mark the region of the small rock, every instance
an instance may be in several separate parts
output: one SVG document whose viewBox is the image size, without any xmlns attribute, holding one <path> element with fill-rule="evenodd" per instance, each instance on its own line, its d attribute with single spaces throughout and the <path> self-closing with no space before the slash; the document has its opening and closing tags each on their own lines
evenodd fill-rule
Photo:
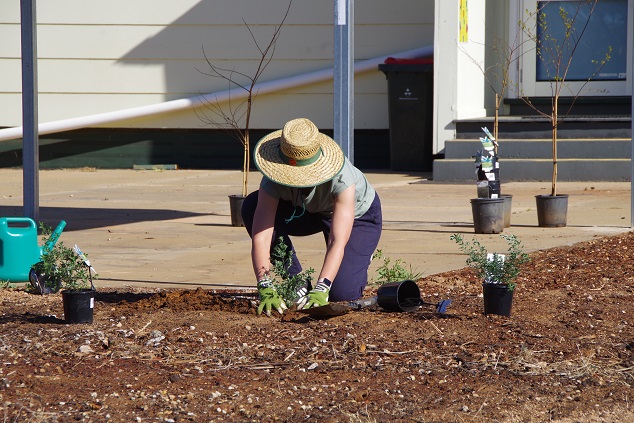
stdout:
<svg viewBox="0 0 634 423">
<path fill-rule="evenodd" d="M 146 346 L 156 346 L 166 337 L 160 331 L 156 330 L 152 330 L 150 333 L 150 339 L 146 342 Z"/>
<path fill-rule="evenodd" d="M 88 345 L 83 345 L 81 346 L 80 346 L 78 351 L 81 353 L 86 354 L 88 354 L 94 352 L 94 350 Z"/>
</svg>

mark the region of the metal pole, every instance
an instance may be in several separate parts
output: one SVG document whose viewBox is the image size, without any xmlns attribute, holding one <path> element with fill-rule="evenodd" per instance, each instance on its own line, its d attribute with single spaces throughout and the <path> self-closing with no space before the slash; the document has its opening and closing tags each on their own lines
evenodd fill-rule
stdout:
<svg viewBox="0 0 634 423">
<path fill-rule="evenodd" d="M 634 82 L 631 83 L 631 103 L 632 108 L 631 115 L 631 189 L 630 187 L 631 204 L 630 208 L 631 220 L 630 227 L 634 229 Z M 631 82 L 634 78 L 634 42 L 630 39 L 628 43 L 630 47 L 631 62 L 630 73 L 628 76 Z M 632 26 L 634 23 L 634 8 L 631 1 L 630 4 L 629 9 L 630 17 L 629 21 Z"/>
<path fill-rule="evenodd" d="M 334 46 L 334 137 L 350 161 L 354 162 L 354 72 L 354 0 L 335 0 Z"/>
<path fill-rule="evenodd" d="M 22 103 L 23 125 L 23 193 L 24 215 L 38 221 L 39 217 L 39 153 L 37 91 L 37 48 L 36 13 L 36 0 L 21 0 L 21 44 L 22 72 Z"/>
</svg>

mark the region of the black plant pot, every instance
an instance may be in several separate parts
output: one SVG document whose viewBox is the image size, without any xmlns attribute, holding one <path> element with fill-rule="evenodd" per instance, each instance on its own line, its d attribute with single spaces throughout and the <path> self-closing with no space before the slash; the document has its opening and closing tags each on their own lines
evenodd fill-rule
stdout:
<svg viewBox="0 0 634 423">
<path fill-rule="evenodd" d="M 388 311 L 409 312 L 414 311 L 419 308 L 421 302 L 420 297 L 420 291 L 417 284 L 411 280 L 404 280 L 406 281 L 393 282 L 389 282 L 382 285 L 378 288 L 377 295 L 377 301 L 380 307 Z"/>
<path fill-rule="evenodd" d="M 477 198 L 471 200 L 472 212 L 474 224 L 474 229 L 476 234 L 493 234 L 502 233 L 504 226 L 504 198 Z"/>
<path fill-rule="evenodd" d="M 500 195 L 502 196 L 500 197 L 504 199 L 504 228 L 506 228 L 510 227 L 511 223 L 512 209 L 512 195 Z"/>
<path fill-rule="evenodd" d="M 29 272 L 29 281 L 31 286 L 35 292 L 42 295 L 55 293 L 59 291 L 61 287 L 61 282 L 48 277 L 44 274 L 40 273 L 33 268 L 31 268 Z"/>
<path fill-rule="evenodd" d="M 536 200 L 538 223 L 538 227 L 565 227 L 567 224 L 568 194 L 557 194 L 556 196 L 548 195 L 537 195 Z"/>
<path fill-rule="evenodd" d="M 493 314 L 510 317 L 514 290 L 510 290 L 508 284 L 503 284 L 483 283 L 484 315 Z"/>
<path fill-rule="evenodd" d="M 246 197 L 242 195 L 229 195 L 230 204 L 231 222 L 232 226 L 237 227 L 245 226 L 244 225 L 241 212 L 243 203 Z"/>
<path fill-rule="evenodd" d="M 501 181 L 499 180 L 491 180 L 488 182 L 489 188 L 489 194 L 490 198 L 500 198 L 501 192 Z"/>
<path fill-rule="evenodd" d="M 94 302 L 95 290 L 91 289 L 79 289 L 75 290 L 66 290 L 62 291 L 62 295 L 64 310 L 64 316 L 66 323 L 85 323 L 89 324 L 93 322 L 94 308 Z"/>
</svg>

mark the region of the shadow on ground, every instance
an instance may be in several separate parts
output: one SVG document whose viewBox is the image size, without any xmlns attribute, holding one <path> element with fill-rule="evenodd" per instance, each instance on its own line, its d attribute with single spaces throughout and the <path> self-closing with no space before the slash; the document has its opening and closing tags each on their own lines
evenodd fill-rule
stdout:
<svg viewBox="0 0 634 423">
<path fill-rule="evenodd" d="M 214 215 L 210 213 L 195 213 L 175 210 L 159 209 L 110 209 L 88 208 L 40 207 L 40 220 L 52 227 L 56 227 L 60 220 L 68 221 L 65 231 L 82 230 L 140 222 L 174 220 L 192 217 Z M 0 206 L 0 216 L 7 217 L 19 217 L 24 215 L 22 207 L 10 206 Z"/>
</svg>

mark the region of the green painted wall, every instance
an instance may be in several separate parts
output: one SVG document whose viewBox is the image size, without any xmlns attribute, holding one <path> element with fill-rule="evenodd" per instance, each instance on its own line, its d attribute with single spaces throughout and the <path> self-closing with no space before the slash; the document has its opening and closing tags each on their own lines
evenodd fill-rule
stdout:
<svg viewBox="0 0 634 423">
<path fill-rule="evenodd" d="M 177 164 L 179 168 L 198 169 L 240 169 L 242 165 L 242 145 L 228 133 L 219 130 L 134 129 L 86 129 L 40 136 L 40 168 L 73 168 L 84 167 L 107 168 L 131 168 L 136 165 Z M 389 153 L 389 130 L 357 130 L 355 134 L 355 164 L 362 169 L 386 169 L 390 168 Z M 0 167 L 22 167 L 22 140 L 0 141 Z M 253 145 L 262 137 L 273 130 L 252 130 L 251 135 Z M 332 130 L 324 132 L 332 136 Z"/>
</svg>

